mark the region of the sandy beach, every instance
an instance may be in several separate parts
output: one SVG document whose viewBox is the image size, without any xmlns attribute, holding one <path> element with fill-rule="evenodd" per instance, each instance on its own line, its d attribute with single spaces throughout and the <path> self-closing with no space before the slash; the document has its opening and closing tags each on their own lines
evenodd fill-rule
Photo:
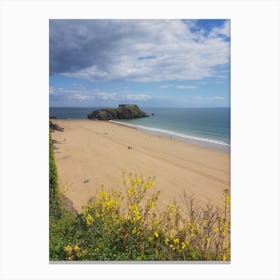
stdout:
<svg viewBox="0 0 280 280">
<path fill-rule="evenodd" d="M 58 170 L 59 186 L 66 197 L 72 201 L 75 209 L 80 212 L 84 204 L 94 195 L 101 185 L 108 189 L 113 188 L 117 190 L 122 188 L 122 172 L 141 175 L 145 178 L 152 176 L 156 176 L 154 191 L 160 190 L 160 196 L 158 204 L 163 207 L 175 199 L 179 205 L 183 205 L 183 196 L 184 192 L 195 197 L 203 203 L 209 203 L 220 206 L 223 190 L 230 187 L 230 153 L 199 146 L 162 136 L 150 134 L 150 133 L 108 122 L 85 120 L 53 120 L 53 122 L 64 128 L 64 132 L 53 131 L 52 138 L 56 141 L 55 158 Z M 128 149 L 129 145 L 133 149 Z"/>
</svg>

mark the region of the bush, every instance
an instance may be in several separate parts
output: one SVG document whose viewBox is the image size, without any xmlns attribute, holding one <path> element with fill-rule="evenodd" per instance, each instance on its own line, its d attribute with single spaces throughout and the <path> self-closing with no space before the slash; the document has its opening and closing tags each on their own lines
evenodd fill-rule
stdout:
<svg viewBox="0 0 280 280">
<path fill-rule="evenodd" d="M 55 216 L 53 217 L 59 218 L 61 215 L 61 200 L 59 195 L 58 186 L 58 182 L 57 170 L 54 157 L 53 149 L 53 145 L 51 137 L 51 135 L 49 132 L 49 210 L 50 216 Z"/>
<path fill-rule="evenodd" d="M 171 204 L 161 213 L 157 213 L 154 208 L 159 196 L 159 192 L 151 193 L 155 178 L 145 178 L 130 175 L 122 179 L 127 190 L 125 194 L 111 190 L 100 189 L 95 196 L 84 207 L 82 213 L 75 216 L 63 215 L 59 222 L 51 226 L 51 240 L 50 259 L 55 260 L 138 260 L 186 260 L 190 261 L 203 260 L 230 260 L 230 223 L 229 218 L 230 204 L 229 191 L 225 190 L 222 210 L 210 206 L 202 207 L 197 204 L 193 198 L 185 197 L 187 212 L 183 213 L 175 204 Z"/>
</svg>

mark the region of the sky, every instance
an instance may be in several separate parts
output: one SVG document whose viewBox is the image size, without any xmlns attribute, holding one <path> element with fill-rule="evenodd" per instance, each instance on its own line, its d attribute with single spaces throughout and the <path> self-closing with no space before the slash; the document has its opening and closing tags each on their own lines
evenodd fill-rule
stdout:
<svg viewBox="0 0 280 280">
<path fill-rule="evenodd" d="M 136 104 L 143 107 L 230 107 L 230 21 L 222 19 L 216 20 L 176 20 L 103 20 L 50 20 L 49 25 L 49 97 L 51 107 L 114 107 L 122 103 Z"/>
</svg>

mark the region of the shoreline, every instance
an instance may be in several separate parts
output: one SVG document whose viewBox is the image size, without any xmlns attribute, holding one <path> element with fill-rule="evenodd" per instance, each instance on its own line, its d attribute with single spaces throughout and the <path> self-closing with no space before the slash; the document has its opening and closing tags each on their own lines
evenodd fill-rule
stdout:
<svg viewBox="0 0 280 280">
<path fill-rule="evenodd" d="M 230 145 L 221 141 L 214 140 L 212 139 L 208 139 L 196 136 L 183 134 L 184 133 L 178 133 L 173 131 L 151 127 L 148 127 L 140 125 L 135 125 L 119 121 L 111 120 L 108 121 L 108 122 L 134 129 L 138 129 L 145 132 L 157 135 L 160 135 L 168 138 L 173 139 L 184 142 L 200 146 L 202 147 L 211 148 L 227 152 L 230 152 Z"/>
<path fill-rule="evenodd" d="M 107 121 L 101 121 L 104 122 L 108 122 L 114 124 L 123 126 L 128 128 L 135 129 L 148 133 L 155 135 L 157 135 L 176 140 L 188 143 L 202 147 L 218 150 L 230 153 L 231 145 L 224 142 L 212 139 L 209 138 L 209 139 L 197 136 L 184 134 L 169 130 L 161 129 L 153 127 L 149 127 L 140 125 L 136 125 L 123 122 L 114 120 L 109 120 Z M 83 119 L 67 118 L 57 118 L 53 120 L 66 121 L 89 121 L 87 118 Z M 89 120 L 92 121 L 100 121 L 98 120 Z"/>
<path fill-rule="evenodd" d="M 102 184 L 108 189 L 122 189 L 122 174 L 137 174 L 145 177 L 156 176 L 155 187 L 151 192 L 161 191 L 159 202 L 164 207 L 175 199 L 180 206 L 184 204 L 182 200 L 184 192 L 190 195 L 194 195 L 199 202 L 220 205 L 223 190 L 230 187 L 230 157 L 229 152 L 198 145 L 177 139 L 168 137 L 147 131 L 110 122 L 87 120 L 70 120 L 54 119 L 53 122 L 64 128 L 63 132 L 53 132 L 52 136 L 56 142 L 55 158 L 58 170 L 60 188 L 65 196 L 72 201 L 75 209 L 80 212 L 83 206 L 96 192 Z"/>
</svg>

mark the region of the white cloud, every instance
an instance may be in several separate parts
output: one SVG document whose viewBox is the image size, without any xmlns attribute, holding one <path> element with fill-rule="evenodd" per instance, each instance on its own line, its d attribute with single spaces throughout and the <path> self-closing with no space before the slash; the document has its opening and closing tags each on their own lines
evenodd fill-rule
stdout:
<svg viewBox="0 0 280 280">
<path fill-rule="evenodd" d="M 229 24 L 228 20 L 221 28 L 214 28 L 207 36 L 200 33 L 191 32 L 194 21 L 166 20 L 65 20 L 60 21 L 52 20 L 50 31 L 50 67 L 52 73 L 60 73 L 66 76 L 91 80 L 112 80 L 117 79 L 141 82 L 147 82 L 177 80 L 196 80 L 217 75 L 215 67 L 229 64 L 229 42 L 222 39 L 220 35 L 229 36 Z"/>
<path fill-rule="evenodd" d="M 77 94 L 73 94 L 75 95 L 70 95 L 70 98 L 80 100 L 86 100 L 90 99 L 90 97 L 85 95 Z"/>
<path fill-rule="evenodd" d="M 143 94 L 131 95 L 133 94 L 128 94 L 124 96 L 126 97 L 125 98 L 126 100 L 135 101 L 145 101 L 150 100 L 153 98 L 149 95 Z"/>
<path fill-rule="evenodd" d="M 176 85 L 176 88 L 179 89 L 192 89 L 196 88 L 196 86 L 188 85 Z"/>
<path fill-rule="evenodd" d="M 196 97 L 192 97 L 192 99 L 197 100 L 212 101 L 220 101 L 225 99 L 224 97 L 220 96 L 194 96 Z"/>
<path fill-rule="evenodd" d="M 50 98 L 53 99 L 58 98 L 62 100 L 70 100 L 68 99 L 79 101 L 84 101 L 86 100 L 91 101 L 95 100 L 96 101 L 114 101 L 119 102 L 142 101 L 147 101 L 152 99 L 151 95 L 145 94 L 125 94 L 117 92 L 109 92 L 91 89 L 68 89 L 51 87 L 52 91 L 52 94 Z"/>
<path fill-rule="evenodd" d="M 230 36 L 230 21 L 228 20 L 226 20 L 224 24 L 224 25 L 220 26 L 222 27 L 217 27 L 213 28 L 211 32 L 209 33 L 208 37 L 210 37 L 214 38 L 220 35 L 222 35 L 228 37 Z"/>
<path fill-rule="evenodd" d="M 160 88 L 166 89 L 169 88 L 184 89 L 194 89 L 197 87 L 193 85 L 179 85 L 181 84 L 177 85 L 169 84 L 163 84 L 165 85 L 160 85 Z"/>
</svg>

